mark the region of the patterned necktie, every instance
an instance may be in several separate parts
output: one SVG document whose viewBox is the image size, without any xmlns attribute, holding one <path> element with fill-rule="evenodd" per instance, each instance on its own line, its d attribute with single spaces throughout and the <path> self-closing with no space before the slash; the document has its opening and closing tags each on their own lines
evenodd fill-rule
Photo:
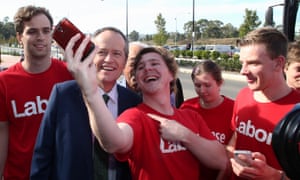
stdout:
<svg viewBox="0 0 300 180">
<path fill-rule="evenodd" d="M 95 137 L 94 142 L 94 180 L 107 180 L 108 178 L 108 159 L 109 157 L 108 153 L 103 150 L 100 146 L 98 141 Z M 102 96 L 104 101 L 106 104 L 107 106 L 107 103 L 110 98 L 107 94 L 103 94 Z"/>
</svg>

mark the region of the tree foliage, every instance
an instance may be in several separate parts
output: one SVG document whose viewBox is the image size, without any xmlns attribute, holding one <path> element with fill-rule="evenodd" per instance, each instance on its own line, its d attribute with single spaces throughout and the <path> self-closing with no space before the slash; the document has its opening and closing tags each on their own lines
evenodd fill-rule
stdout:
<svg viewBox="0 0 300 180">
<path fill-rule="evenodd" d="M 213 20 L 201 19 L 197 21 L 196 20 L 194 27 L 195 32 L 195 36 L 196 40 L 203 38 L 223 38 L 234 37 L 238 37 L 238 32 L 237 28 L 233 27 L 233 25 L 232 24 L 228 24 L 224 25 L 224 23 L 222 21 L 218 20 Z M 184 24 L 184 29 L 186 37 L 190 39 L 192 36 L 192 21 L 190 21 Z"/>
<path fill-rule="evenodd" d="M 0 43 L 4 43 L 15 44 L 17 43 L 16 36 L 16 35 L 13 22 L 9 22 L 9 18 L 7 16 L 2 20 L 4 21 L 0 22 Z"/>
<path fill-rule="evenodd" d="M 138 41 L 139 39 L 139 33 L 138 32 L 134 30 L 135 31 L 132 31 L 129 35 L 129 39 L 132 41 Z"/>
<path fill-rule="evenodd" d="M 238 37 L 239 33 L 239 32 L 236 27 L 235 27 L 231 24 L 230 23 L 225 25 L 221 28 L 222 33 L 224 38 L 237 37 Z"/>
<path fill-rule="evenodd" d="M 156 20 L 154 22 L 156 26 L 157 32 L 158 33 L 153 36 L 153 40 L 156 45 L 161 45 L 161 46 L 165 44 L 167 41 L 168 37 L 168 33 L 167 33 L 165 28 L 166 22 L 164 18 L 163 18 L 161 13 L 158 14 L 160 15 L 158 15 Z"/>
<path fill-rule="evenodd" d="M 7 17 L 5 17 L 1 23 L 0 21 L 0 39 L 1 43 L 7 42 L 12 43 L 12 42 L 14 43 L 16 42 L 16 38 L 15 38 L 16 36 L 14 28 L 14 26 L 13 22 L 9 22 L 9 18 Z"/>
<path fill-rule="evenodd" d="M 261 21 L 260 21 L 258 16 L 257 15 L 256 11 L 248 10 L 246 7 L 245 12 L 244 21 L 240 27 L 239 30 L 239 36 L 242 37 L 244 36 L 249 32 L 257 28 L 261 23 Z"/>
</svg>

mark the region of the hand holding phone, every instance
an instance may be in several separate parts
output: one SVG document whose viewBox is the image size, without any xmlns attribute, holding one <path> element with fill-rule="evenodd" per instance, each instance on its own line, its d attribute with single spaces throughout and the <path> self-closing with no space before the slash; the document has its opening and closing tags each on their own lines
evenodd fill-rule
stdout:
<svg viewBox="0 0 300 180">
<path fill-rule="evenodd" d="M 251 160 L 252 158 L 252 152 L 248 150 L 234 150 L 234 158 L 237 162 L 243 166 L 249 166 L 249 164 L 248 164 L 247 160 Z M 243 155 L 244 157 L 242 160 L 239 156 L 239 155 Z"/>
<path fill-rule="evenodd" d="M 75 35 L 79 33 L 80 33 L 81 37 L 80 38 L 75 44 L 73 48 L 73 52 L 75 53 L 78 48 L 85 37 L 85 35 L 73 24 L 66 18 L 63 18 L 55 27 L 53 34 L 53 39 L 65 50 L 66 47 L 70 39 Z M 95 47 L 95 45 L 90 41 L 87 45 L 84 51 L 83 56 L 81 60 L 83 61 L 93 50 Z"/>
</svg>

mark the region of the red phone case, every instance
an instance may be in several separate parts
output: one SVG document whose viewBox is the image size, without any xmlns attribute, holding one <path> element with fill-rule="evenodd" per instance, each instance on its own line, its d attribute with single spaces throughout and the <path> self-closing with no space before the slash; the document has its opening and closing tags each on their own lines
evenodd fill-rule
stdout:
<svg viewBox="0 0 300 180">
<path fill-rule="evenodd" d="M 53 34 L 53 39 L 64 49 L 66 48 L 67 44 L 72 37 L 78 33 L 82 34 L 81 35 L 80 39 L 76 42 L 73 48 L 73 50 L 74 54 L 85 37 L 85 35 L 73 24 L 66 18 L 63 18 L 55 27 Z M 84 51 L 84 53 L 82 59 L 82 60 L 89 55 L 95 47 L 95 45 L 90 41 L 87 45 Z"/>
</svg>

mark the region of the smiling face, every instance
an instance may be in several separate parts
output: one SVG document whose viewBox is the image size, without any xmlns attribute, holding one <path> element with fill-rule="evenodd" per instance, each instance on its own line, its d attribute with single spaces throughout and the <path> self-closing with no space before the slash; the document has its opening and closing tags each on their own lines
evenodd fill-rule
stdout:
<svg viewBox="0 0 300 180">
<path fill-rule="evenodd" d="M 284 69 L 286 77 L 286 81 L 288 85 L 289 86 L 297 90 L 298 91 L 300 91 L 300 41 L 296 41 L 290 43 L 288 48 L 287 61 Z"/>
<path fill-rule="evenodd" d="M 170 94 L 170 82 L 174 79 L 166 64 L 163 59 L 161 55 L 155 52 L 149 52 L 144 54 L 143 54 L 140 61 L 138 62 L 135 74 L 136 79 L 138 84 L 138 86 L 141 90 L 143 94 L 143 96 L 157 94 L 161 94 L 162 92 Z"/>
<path fill-rule="evenodd" d="M 94 64 L 96 65 L 97 71 L 97 77 L 99 81 L 99 85 L 104 89 L 109 90 L 113 87 L 116 82 L 116 81 L 120 76 L 124 68 L 126 61 L 126 56 L 124 51 L 125 43 L 125 42 L 122 36 L 118 33 L 110 30 L 105 30 L 107 31 L 102 32 L 95 37 L 93 41 L 94 41 L 95 45 L 99 47 L 99 50 L 96 55 L 94 59 Z"/>
<path fill-rule="evenodd" d="M 285 68 L 286 80 L 288 85 L 293 88 L 299 91 L 300 91 L 300 62 L 292 62 Z"/>
<path fill-rule="evenodd" d="M 17 33 L 17 36 L 19 43 L 23 45 L 25 58 L 34 59 L 41 59 L 45 58 L 49 59 L 50 55 L 52 36 L 51 34 L 52 30 L 51 24 L 48 18 L 43 14 L 39 14 L 37 15 L 32 17 L 30 21 L 24 21 L 24 29 L 22 33 L 21 34 Z"/>
<path fill-rule="evenodd" d="M 242 68 L 240 72 L 241 74 L 246 76 L 248 85 L 249 88 L 255 91 L 256 90 L 261 90 L 263 91 L 272 87 L 276 86 L 273 82 L 277 83 L 274 78 L 278 77 L 278 76 L 274 74 L 282 73 L 282 66 L 279 66 L 280 63 L 278 58 L 274 58 L 272 59 L 269 54 L 268 54 L 264 45 L 262 44 L 252 44 L 254 45 L 249 45 L 241 47 L 240 55 L 240 59 L 242 66 Z"/>
<path fill-rule="evenodd" d="M 125 67 L 123 71 L 127 84 L 130 88 L 134 89 L 135 85 L 135 78 L 131 75 L 134 63 L 136 56 L 140 50 L 144 48 L 142 45 L 136 44 L 131 44 L 129 48 L 129 52 L 127 60 Z"/>
</svg>

